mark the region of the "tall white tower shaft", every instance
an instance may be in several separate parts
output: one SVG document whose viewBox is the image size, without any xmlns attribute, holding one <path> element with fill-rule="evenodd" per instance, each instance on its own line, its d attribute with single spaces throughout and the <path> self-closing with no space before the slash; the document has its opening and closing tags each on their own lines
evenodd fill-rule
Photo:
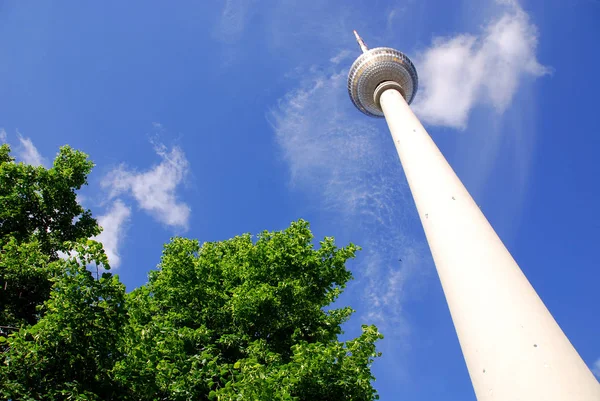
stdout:
<svg viewBox="0 0 600 401">
<path fill-rule="evenodd" d="M 409 184 L 443 288 L 478 401 L 600 401 L 600 385 L 562 331 L 487 220 L 408 105 L 400 85 L 391 82 L 385 87 L 380 86 L 375 92 L 375 103 L 379 103 L 384 114 Z"/>
</svg>

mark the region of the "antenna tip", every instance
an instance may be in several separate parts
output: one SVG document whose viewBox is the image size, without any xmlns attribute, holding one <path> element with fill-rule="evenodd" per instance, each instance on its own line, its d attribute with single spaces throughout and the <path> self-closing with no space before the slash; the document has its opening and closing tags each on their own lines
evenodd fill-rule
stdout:
<svg viewBox="0 0 600 401">
<path fill-rule="evenodd" d="M 368 48 L 361 37 L 359 35 L 356 30 L 353 30 L 354 34 L 359 45 L 363 53 L 366 53 L 368 50 Z"/>
</svg>

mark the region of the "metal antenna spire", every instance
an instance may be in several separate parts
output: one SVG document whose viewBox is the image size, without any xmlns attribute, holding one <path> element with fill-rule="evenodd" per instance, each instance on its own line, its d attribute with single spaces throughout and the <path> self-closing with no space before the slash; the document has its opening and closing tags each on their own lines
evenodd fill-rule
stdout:
<svg viewBox="0 0 600 401">
<path fill-rule="evenodd" d="M 368 51 L 368 47 L 367 46 L 363 40 L 359 35 L 355 29 L 354 31 L 353 31 L 357 41 L 363 53 L 365 53 Z"/>
</svg>

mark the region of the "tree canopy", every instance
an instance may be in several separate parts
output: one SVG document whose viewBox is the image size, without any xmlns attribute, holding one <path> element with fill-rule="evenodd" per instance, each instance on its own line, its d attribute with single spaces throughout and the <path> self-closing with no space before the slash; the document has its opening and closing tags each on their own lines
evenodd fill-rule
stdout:
<svg viewBox="0 0 600 401">
<path fill-rule="evenodd" d="M 52 278 L 58 273 L 56 264 L 50 263 L 59 259 L 59 252 L 67 251 L 70 242 L 87 239 L 100 233 L 100 229 L 90 210 L 84 210 L 76 200 L 76 191 L 87 183 L 87 176 L 94 165 L 83 152 L 76 151 L 67 146 L 61 148 L 51 168 L 37 167 L 15 162 L 11 156 L 9 146 L 5 144 L 0 147 L 0 243 L 2 251 L 0 265 L 0 325 L 14 327 L 24 324 L 34 324 L 37 320 L 36 308 L 49 298 Z"/>
<path fill-rule="evenodd" d="M 128 294 L 116 275 L 106 272 L 97 278 L 88 269 L 93 264 L 110 267 L 101 244 L 89 239 L 101 231 L 90 213 L 77 204 L 76 191 L 84 185 L 93 165 L 85 154 L 63 146 L 51 169 L 15 163 L 6 144 L 0 148 L 0 247 L 0 327 L 0 396 L 16 400 L 377 400 L 370 368 L 378 354 L 374 343 L 382 337 L 375 326 L 363 326 L 361 336 L 343 343 L 337 339 L 353 311 L 350 307 L 330 308 L 352 277 L 345 263 L 355 256 L 358 246 L 337 247 L 332 237 L 325 237 L 316 248 L 308 222 L 299 219 L 283 231 L 241 235 L 225 241 L 205 243 L 177 236 L 165 245 L 158 268 L 150 271 L 148 282 Z"/>
</svg>

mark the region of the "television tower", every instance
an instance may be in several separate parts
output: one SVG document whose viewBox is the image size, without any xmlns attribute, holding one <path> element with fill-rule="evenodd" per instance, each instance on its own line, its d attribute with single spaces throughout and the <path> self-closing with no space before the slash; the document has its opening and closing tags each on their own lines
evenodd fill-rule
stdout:
<svg viewBox="0 0 600 401">
<path fill-rule="evenodd" d="M 348 78 L 348 91 L 354 105 L 364 114 L 374 117 L 385 117 L 416 205 L 443 289 L 475 392 L 478 401 L 600 401 L 600 385 L 547 309 L 515 261 L 409 106 L 415 96 L 418 86 L 417 72 L 410 59 L 398 50 L 382 47 L 369 50 L 358 34 L 354 32 L 363 53 L 352 65 Z"/>
</svg>

